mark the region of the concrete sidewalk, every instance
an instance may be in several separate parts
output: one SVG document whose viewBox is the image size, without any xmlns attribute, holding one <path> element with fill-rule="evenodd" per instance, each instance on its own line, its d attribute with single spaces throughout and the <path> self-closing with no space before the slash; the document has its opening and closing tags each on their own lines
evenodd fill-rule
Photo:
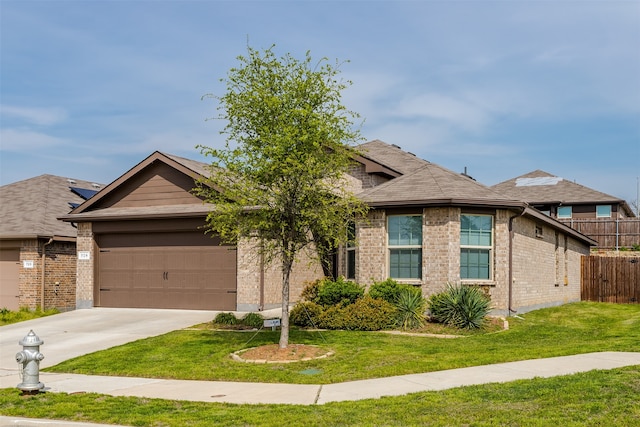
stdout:
<svg viewBox="0 0 640 427">
<path fill-rule="evenodd" d="M 402 395 L 424 391 L 434 391 L 463 386 L 506 382 L 537 377 L 550 377 L 594 370 L 611 369 L 640 364 L 640 352 L 601 352 L 513 362 L 383 378 L 324 385 L 314 385 L 173 380 L 46 373 L 41 374 L 40 379 L 45 385 L 45 391 L 71 393 L 92 392 L 116 396 L 133 396 L 174 400 L 244 404 L 289 404 L 310 405 L 341 401 L 349 401 Z M 14 387 L 20 382 L 17 375 L 0 376 L 0 388 Z"/>
</svg>

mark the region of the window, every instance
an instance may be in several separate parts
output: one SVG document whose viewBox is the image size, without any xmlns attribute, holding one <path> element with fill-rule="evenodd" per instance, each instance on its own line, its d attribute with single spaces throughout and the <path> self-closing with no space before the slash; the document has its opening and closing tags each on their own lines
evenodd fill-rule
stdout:
<svg viewBox="0 0 640 427">
<path fill-rule="evenodd" d="M 355 279 L 356 259 L 356 249 L 355 244 L 356 230 L 355 223 L 349 223 L 347 230 L 347 234 L 346 255 L 346 264 L 347 270 L 346 275 L 347 279 Z"/>
<path fill-rule="evenodd" d="M 599 218 L 610 218 L 611 216 L 611 205 L 597 205 L 596 208 L 596 217 Z"/>
<path fill-rule="evenodd" d="M 572 218 L 572 206 L 561 206 L 557 208 L 557 218 Z"/>
<path fill-rule="evenodd" d="M 411 216 L 398 216 L 388 216 L 388 229 L 389 263 L 390 267 L 389 276 L 395 279 L 421 279 L 422 257 L 422 216 L 415 215 Z"/>
<path fill-rule="evenodd" d="M 461 279 L 468 279 L 489 280 L 491 277 L 491 264 L 493 237 L 493 217 L 488 215 L 468 215 L 462 214 L 461 219 L 460 242 L 461 251 L 460 256 L 460 275 Z"/>
</svg>

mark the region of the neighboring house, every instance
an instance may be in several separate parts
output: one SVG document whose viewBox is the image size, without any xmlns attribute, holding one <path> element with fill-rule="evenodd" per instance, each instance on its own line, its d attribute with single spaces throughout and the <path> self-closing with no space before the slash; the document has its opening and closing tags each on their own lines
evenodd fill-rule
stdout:
<svg viewBox="0 0 640 427">
<path fill-rule="evenodd" d="M 494 190 L 512 198 L 525 201 L 533 207 L 554 218 L 565 220 L 572 219 L 619 219 L 636 217 L 626 201 L 540 170 L 537 170 L 503 182 L 490 187 Z"/>
<path fill-rule="evenodd" d="M 91 182 L 50 175 L 42 175 L 37 177 L 13 183 L 0 187 L 0 308 L 15 310 L 21 307 L 34 308 L 57 308 L 62 311 L 76 309 L 76 228 L 71 224 L 60 221 L 56 218 L 67 213 L 97 192 L 102 186 Z"/>
<path fill-rule="evenodd" d="M 334 272 L 366 284 L 391 278 L 421 287 L 425 296 L 443 289 L 447 282 L 479 285 L 491 295 L 495 313 L 518 312 L 580 300 L 580 259 L 595 242 L 516 199 L 501 194 L 464 176 L 443 168 L 381 141 L 372 141 L 361 146 L 362 152 L 347 178 L 351 189 L 372 207 L 368 219 L 356 221 L 353 228 L 354 242 L 336 254 Z M 155 152 L 62 219 L 78 225 L 78 251 L 85 255 L 78 259 L 77 306 L 185 308 L 250 311 L 276 307 L 280 304 L 281 274 L 276 266 L 266 267 L 250 242 L 240 242 L 235 246 L 220 245 L 217 238 L 204 234 L 205 217 L 211 207 L 191 193 L 195 181 L 208 174 L 208 165 L 172 155 Z M 322 276 L 322 267 L 305 259 L 297 263 L 291 278 L 291 302 L 297 301 L 305 282 Z"/>
</svg>

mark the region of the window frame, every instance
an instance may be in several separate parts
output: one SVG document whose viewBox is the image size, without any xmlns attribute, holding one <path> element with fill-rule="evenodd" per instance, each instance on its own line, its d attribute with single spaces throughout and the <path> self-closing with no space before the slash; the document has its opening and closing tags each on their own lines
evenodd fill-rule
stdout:
<svg viewBox="0 0 640 427">
<path fill-rule="evenodd" d="M 573 210 L 571 205 L 566 205 L 568 206 L 558 206 L 556 210 L 556 217 L 559 219 L 571 219 L 573 216 Z M 563 214 L 561 215 L 560 211 L 565 209 L 569 209 L 569 214 Z"/>
<path fill-rule="evenodd" d="M 613 208 L 612 210 L 612 205 L 608 204 L 609 205 L 596 205 L 596 218 L 611 218 L 612 216 Z M 601 215 L 599 211 L 599 208 L 608 208 L 608 214 L 606 215 Z"/>
<path fill-rule="evenodd" d="M 390 215 L 387 215 L 386 222 L 387 254 L 388 273 L 390 278 L 400 281 L 421 281 L 423 277 L 423 251 L 424 221 L 423 214 L 394 214 Z M 390 237 L 390 220 L 399 217 L 412 217 L 420 219 L 420 231 L 419 244 L 392 244 Z M 410 274 L 410 277 L 397 277 L 392 274 L 392 256 L 395 251 L 418 251 L 417 278 Z M 413 270 L 413 267 L 410 262 L 409 270 Z M 413 256 L 413 252 L 409 256 Z"/>
<path fill-rule="evenodd" d="M 459 238 L 460 246 L 460 269 L 459 273 L 461 282 L 492 282 L 494 277 L 495 232 L 495 215 L 491 214 L 484 214 L 467 212 L 460 215 L 460 234 Z M 463 244 L 463 231 L 462 224 L 464 216 L 471 217 L 487 217 L 491 219 L 490 234 L 490 241 L 489 245 L 471 244 Z M 463 269 L 463 261 L 462 263 L 463 253 L 466 250 L 486 251 L 488 255 L 488 259 L 487 266 L 488 278 L 472 277 L 463 277 L 462 271 Z"/>
</svg>

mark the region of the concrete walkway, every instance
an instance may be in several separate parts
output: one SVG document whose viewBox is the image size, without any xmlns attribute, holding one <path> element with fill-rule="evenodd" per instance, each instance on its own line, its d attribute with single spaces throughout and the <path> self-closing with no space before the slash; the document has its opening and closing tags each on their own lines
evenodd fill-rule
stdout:
<svg viewBox="0 0 640 427">
<path fill-rule="evenodd" d="M 521 361 L 418 374 L 414 374 L 325 385 L 314 385 L 175 380 L 48 373 L 42 373 L 39 378 L 45 385 L 45 391 L 71 393 L 92 392 L 116 396 L 134 396 L 175 400 L 245 404 L 289 404 L 310 405 L 341 401 L 349 401 L 402 395 L 424 391 L 434 391 L 463 386 L 491 383 L 499 383 L 538 377 L 550 377 L 600 369 L 611 369 L 640 364 L 640 352 L 601 352 L 577 355 Z M 14 387 L 20 382 L 17 374 L 0 377 L 0 388 Z"/>
</svg>

